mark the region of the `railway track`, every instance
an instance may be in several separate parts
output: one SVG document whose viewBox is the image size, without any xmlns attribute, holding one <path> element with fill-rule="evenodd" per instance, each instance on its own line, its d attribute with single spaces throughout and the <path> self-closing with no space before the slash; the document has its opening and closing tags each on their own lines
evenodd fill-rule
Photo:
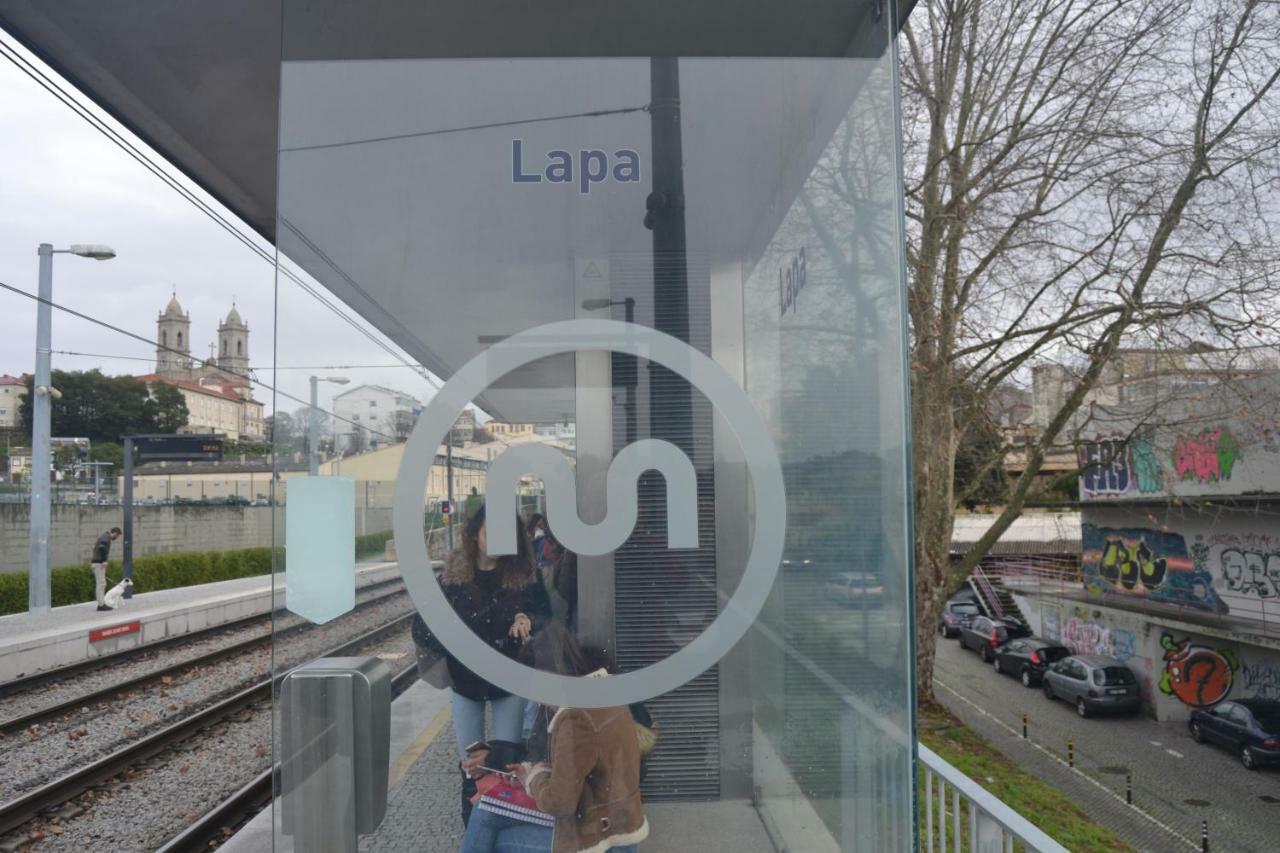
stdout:
<svg viewBox="0 0 1280 853">
<path fill-rule="evenodd" d="M 288 673 L 280 673 L 218 701 L 172 724 L 140 738 L 71 772 L 42 785 L 0 806 L 0 835 L 4 835 L 45 814 L 84 792 L 161 753 L 249 707 L 270 701 L 274 689 Z M 340 656 L 352 653 L 409 625 L 413 613 L 408 613 L 397 617 L 369 631 L 326 650 L 319 656 Z M 261 795 L 263 782 L 259 778 L 197 822 L 170 843 L 191 833 L 198 834 L 197 826 L 212 826 L 218 818 L 214 815 L 230 814 Z M 409 666 L 397 674 L 397 681 L 403 685 L 411 683 L 414 667 Z M 270 798 L 270 776 L 266 772 L 266 797 Z M 195 849 L 176 847 L 172 849 Z"/>
<path fill-rule="evenodd" d="M 309 623 L 301 622 L 280 631 L 264 633 L 222 646 L 203 654 L 174 663 L 41 708 L 0 722 L 0 738 L 9 737 L 30 727 L 74 711 L 163 680 L 190 669 L 218 662 L 310 628 Z M 234 625 L 240 626 L 256 621 L 266 620 L 268 628 L 273 614 L 265 614 L 245 619 L 128 650 L 133 658 L 173 644 L 170 640 L 196 640 Z M 96 671 L 105 665 L 94 661 L 99 665 L 87 668 L 79 664 L 36 675 L 45 676 L 38 684 L 42 686 L 52 681 L 65 680 L 87 672 Z M 364 586 L 361 592 L 393 586 L 398 588 L 383 595 L 369 597 L 357 603 L 357 609 L 403 594 L 403 583 L 397 579 Z M 106 656 L 101 660 L 116 659 L 126 652 Z"/>
<path fill-rule="evenodd" d="M 249 783 L 189 825 L 184 830 L 157 849 L 156 853 L 195 853 L 208 850 L 214 841 L 226 839 L 228 830 L 233 831 L 246 823 L 270 805 L 273 795 L 273 777 L 275 767 L 262 772 Z M 398 672 L 392 679 L 392 698 L 397 697 L 411 686 L 417 677 L 417 664 L 411 664 Z"/>
</svg>

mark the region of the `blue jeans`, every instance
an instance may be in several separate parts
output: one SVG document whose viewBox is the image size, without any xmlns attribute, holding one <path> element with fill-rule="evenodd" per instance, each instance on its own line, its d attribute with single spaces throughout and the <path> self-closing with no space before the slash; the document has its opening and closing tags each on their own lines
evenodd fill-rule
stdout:
<svg viewBox="0 0 1280 853">
<path fill-rule="evenodd" d="M 473 812 L 458 853 L 549 853 L 552 848 L 553 830 L 507 817 L 484 809 L 477 809 Z M 610 853 L 637 853 L 637 844 L 611 848 Z"/>
<path fill-rule="evenodd" d="M 485 702 L 468 699 L 453 691 L 451 699 L 453 728 L 455 732 L 460 760 L 466 758 L 465 747 L 477 741 L 485 739 Z M 522 739 L 525 700 L 516 696 L 508 696 L 501 699 L 488 701 L 493 717 L 493 739 L 517 743 Z"/>
</svg>

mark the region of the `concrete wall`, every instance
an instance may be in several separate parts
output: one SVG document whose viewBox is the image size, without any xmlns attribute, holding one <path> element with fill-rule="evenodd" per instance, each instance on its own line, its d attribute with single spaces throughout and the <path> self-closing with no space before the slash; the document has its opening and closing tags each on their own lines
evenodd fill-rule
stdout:
<svg viewBox="0 0 1280 853">
<path fill-rule="evenodd" d="M 1158 720 L 1185 720 L 1193 708 L 1209 707 L 1223 700 L 1253 697 L 1280 700 L 1280 641 L 1199 626 L 1105 606 L 1052 597 L 1015 596 L 1036 635 L 1059 641 L 1077 653 L 1109 655 L 1129 666 L 1140 679 L 1145 709 Z"/>
<path fill-rule="evenodd" d="M 228 550 L 272 545 L 272 507 L 260 507 L 171 505 L 135 508 L 134 556 L 189 550 Z M 94 540 L 103 531 L 122 524 L 122 508 L 55 504 L 52 509 L 51 563 L 54 567 L 87 562 Z M 29 507 L 24 504 L 0 504 L 0 572 L 26 571 L 29 561 Z M 390 508 L 363 508 L 356 506 L 356 535 L 390 530 L 392 525 Z M 112 547 L 112 558 L 119 559 L 123 546 L 118 540 Z"/>
</svg>

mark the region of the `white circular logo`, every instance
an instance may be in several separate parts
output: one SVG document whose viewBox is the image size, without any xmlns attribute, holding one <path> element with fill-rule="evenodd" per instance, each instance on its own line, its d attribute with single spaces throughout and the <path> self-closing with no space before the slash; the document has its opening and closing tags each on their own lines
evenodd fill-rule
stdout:
<svg viewBox="0 0 1280 853">
<path fill-rule="evenodd" d="M 676 338 L 648 327 L 608 320 L 573 320 L 548 324 L 508 337 L 471 359 L 444 385 L 424 410 L 405 447 L 394 498 L 395 541 L 405 585 L 424 620 L 443 645 L 467 668 L 504 691 L 548 705 L 588 708 L 610 707 L 643 701 L 678 688 L 714 665 L 746 634 L 767 599 L 782 559 L 785 528 L 785 492 L 781 466 L 770 435 L 746 395 L 712 359 Z M 681 650 L 648 667 L 604 679 L 577 678 L 538 671 L 523 665 L 480 641 L 449 604 L 432 570 L 423 532 L 425 486 L 440 443 L 450 431 L 459 412 L 490 385 L 514 369 L 542 358 L 574 351 L 614 351 L 654 361 L 684 378 L 719 410 L 743 448 L 754 489 L 755 525 L 750 555 L 737 589 L 710 626 Z M 634 509 L 634 482 L 629 496 Z M 609 514 L 618 511 L 611 501 Z"/>
</svg>

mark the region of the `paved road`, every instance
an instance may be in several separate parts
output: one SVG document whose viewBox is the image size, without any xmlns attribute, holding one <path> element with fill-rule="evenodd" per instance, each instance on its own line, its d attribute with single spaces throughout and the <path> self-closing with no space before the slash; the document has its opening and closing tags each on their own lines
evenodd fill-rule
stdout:
<svg viewBox="0 0 1280 853">
<path fill-rule="evenodd" d="M 1271 853 L 1280 848 L 1280 769 L 1247 772 L 1227 750 L 1194 743 L 1183 723 L 1158 723 L 1146 717 L 1079 718 L 1071 705 L 1046 700 L 1038 689 L 1025 689 L 1016 678 L 998 675 L 973 652 L 963 651 L 955 640 L 939 641 L 935 674 L 936 697 L 964 722 L 980 731 L 1011 758 L 1066 793 L 1073 801 L 1142 850 L 1156 851 L 1199 850 L 1201 820 L 1209 820 L 1211 850 Z M 1148 816 L 1141 815 L 1107 790 L 1123 795 L 1126 771 L 1133 774 L 1134 804 Z M 1067 739 L 1074 740 L 1077 766 L 1085 775 L 1070 770 L 1053 756 L 1065 759 Z M 1022 712 L 1030 714 L 1030 744 L 1020 738 Z"/>
</svg>

